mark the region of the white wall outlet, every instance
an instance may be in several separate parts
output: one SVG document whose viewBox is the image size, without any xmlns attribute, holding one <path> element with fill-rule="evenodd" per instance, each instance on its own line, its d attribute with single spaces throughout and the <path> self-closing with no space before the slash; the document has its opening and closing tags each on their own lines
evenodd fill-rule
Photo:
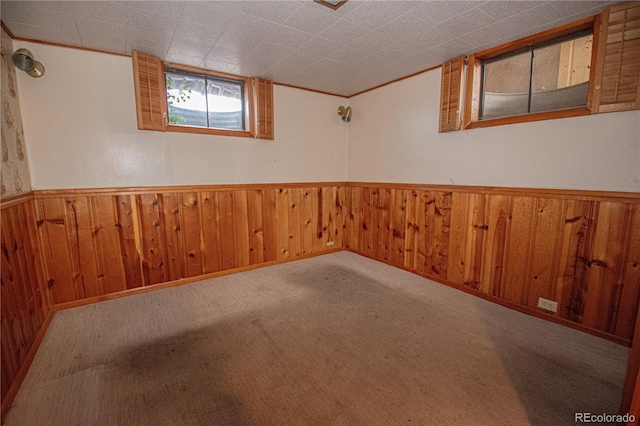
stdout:
<svg viewBox="0 0 640 426">
<path fill-rule="evenodd" d="M 557 302 L 546 299 L 540 297 L 538 301 L 538 307 L 553 312 L 557 312 L 558 303 Z"/>
<path fill-rule="evenodd" d="M 334 244 L 334 242 L 332 241 L 328 241 L 326 244 L 326 246 L 333 246 Z"/>
</svg>

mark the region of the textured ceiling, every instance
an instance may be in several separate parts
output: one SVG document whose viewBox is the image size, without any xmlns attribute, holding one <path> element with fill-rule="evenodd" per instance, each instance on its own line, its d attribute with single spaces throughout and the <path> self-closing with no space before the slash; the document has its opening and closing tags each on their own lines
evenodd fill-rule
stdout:
<svg viewBox="0 0 640 426">
<path fill-rule="evenodd" d="M 341 95 L 350 95 L 436 65 L 462 54 L 468 54 L 599 13 L 605 7 L 618 1 L 369 1 L 350 0 L 336 11 L 309 0 L 285 1 L 12 1 L 2 0 L 1 19 L 16 37 L 38 40 L 128 54 L 134 49 L 155 55 L 167 61 L 246 76 L 258 76 L 278 82 Z"/>
</svg>

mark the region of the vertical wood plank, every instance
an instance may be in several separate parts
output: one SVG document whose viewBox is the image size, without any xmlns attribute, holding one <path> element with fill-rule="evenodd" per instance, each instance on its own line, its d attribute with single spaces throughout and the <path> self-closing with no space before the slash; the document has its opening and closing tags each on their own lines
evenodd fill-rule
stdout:
<svg viewBox="0 0 640 426">
<path fill-rule="evenodd" d="M 177 280 L 185 277 L 185 258 L 183 238 L 183 225 L 181 222 L 181 212 L 182 204 L 180 194 L 172 193 L 158 194 L 158 202 L 160 213 L 160 218 L 161 228 L 164 233 L 166 276 L 168 280 Z"/>
<path fill-rule="evenodd" d="M 139 221 L 141 228 L 141 240 L 142 252 L 141 257 L 142 261 L 144 281 L 146 285 L 156 284 L 168 281 L 166 267 L 165 249 L 166 245 L 164 241 L 163 232 L 160 216 L 158 197 L 154 194 L 140 194 L 136 196 L 137 209 L 139 216 Z"/>
<path fill-rule="evenodd" d="M 264 255 L 265 261 L 272 261 L 278 259 L 277 246 L 277 239 L 276 196 L 276 189 L 269 188 L 264 190 L 263 195 L 263 215 L 264 237 Z"/>
<path fill-rule="evenodd" d="M 385 261 L 390 260 L 391 243 L 392 233 L 392 222 L 393 194 L 391 190 L 386 188 L 380 188 L 380 202 L 382 217 L 382 225 L 380 231 L 380 258 Z"/>
<path fill-rule="evenodd" d="M 205 273 L 210 273 L 222 270 L 222 247 L 220 231 L 220 220 L 218 208 L 218 192 L 205 191 L 199 193 L 198 197 L 200 209 L 202 241 L 203 267 Z"/>
<path fill-rule="evenodd" d="M 202 253 L 202 232 L 203 226 L 201 223 L 201 212 L 198 192 L 189 192 L 181 194 L 181 216 L 183 244 L 184 272 L 186 277 L 191 277 L 200 275 L 204 273 L 204 265 Z"/>
<path fill-rule="evenodd" d="M 417 215 L 417 209 L 419 205 L 419 190 L 410 190 L 408 193 L 406 211 L 406 227 L 404 251 L 404 266 L 411 270 L 419 270 L 416 263 L 418 247 L 418 234 L 420 227 Z"/>
<path fill-rule="evenodd" d="M 314 188 L 310 187 L 302 188 L 301 193 L 300 207 L 301 223 L 301 245 L 303 254 L 308 254 L 313 253 L 313 244 L 315 229 L 313 218 L 313 196 Z"/>
<path fill-rule="evenodd" d="M 290 235 L 289 212 L 290 208 L 289 203 L 288 189 L 284 188 L 279 188 L 275 193 L 276 219 L 277 257 L 278 260 L 288 259 L 291 256 L 290 251 Z"/>
<path fill-rule="evenodd" d="M 521 281 L 518 274 L 520 270 L 511 270 L 511 275 L 506 273 L 505 266 L 510 267 L 513 256 L 519 264 L 527 263 L 526 253 L 517 252 L 522 248 L 517 246 L 523 235 L 518 228 L 510 238 L 510 224 L 512 213 L 512 197 L 500 195 L 491 195 L 488 200 L 486 226 L 479 227 L 478 230 L 484 230 L 485 236 L 482 267 L 482 274 L 481 291 L 510 300 L 520 299 L 522 290 L 519 286 Z M 527 200 L 519 200 L 517 212 L 512 214 L 514 218 L 517 214 L 522 225 L 525 229 L 529 221 L 520 215 L 527 213 Z M 514 252 L 509 251 L 510 247 L 514 247 Z M 520 259 L 524 255 L 526 259 Z"/>
<path fill-rule="evenodd" d="M 468 207 L 469 195 L 465 193 L 457 192 L 452 193 L 452 201 L 450 223 L 450 236 L 449 251 L 447 271 L 447 279 L 451 282 L 461 285 L 465 282 L 465 270 L 469 262 L 466 256 L 466 242 L 470 235 L 471 228 L 467 222 L 468 214 Z M 423 199 L 427 195 L 423 195 Z"/>
<path fill-rule="evenodd" d="M 640 204 L 627 206 L 627 219 L 623 233 L 628 239 L 626 247 L 622 247 L 625 252 L 625 259 L 620 268 L 622 273 L 619 312 L 614 333 L 615 335 L 630 339 L 633 337 L 637 315 L 638 307 L 640 300 Z"/>
<path fill-rule="evenodd" d="M 264 240 L 263 209 L 263 190 L 257 189 L 247 191 L 249 222 L 249 260 L 252 265 L 264 262 L 265 253 Z"/>
<path fill-rule="evenodd" d="M 134 288 L 146 285 L 143 281 L 143 271 L 139 248 L 141 244 L 140 234 L 139 231 L 140 227 L 135 223 L 138 219 L 136 200 L 134 195 L 119 195 L 114 198 L 116 198 L 117 218 L 117 226 L 121 251 L 122 255 L 127 288 Z"/>
<path fill-rule="evenodd" d="M 93 214 L 92 235 L 94 239 L 94 246 L 98 263 L 99 280 L 101 281 L 100 286 L 104 291 L 103 295 L 125 290 L 129 287 L 128 286 L 124 263 L 124 255 L 121 250 L 120 236 L 118 224 L 117 201 L 116 197 L 109 195 L 107 196 L 95 196 L 90 199 L 92 206 L 91 210 Z"/>
<path fill-rule="evenodd" d="M 407 190 L 397 189 L 392 190 L 393 195 L 392 224 L 391 238 L 390 257 L 391 262 L 399 265 L 403 265 L 404 253 L 404 245 L 406 222 L 406 214 Z"/>
<path fill-rule="evenodd" d="M 299 256 L 303 253 L 302 238 L 302 208 L 301 204 L 302 192 L 302 188 L 291 188 L 288 190 L 289 202 L 289 240 L 290 256 L 295 257 Z"/>
<path fill-rule="evenodd" d="M 222 190 L 217 192 L 218 200 L 218 208 L 220 232 L 221 254 L 221 270 L 226 270 L 236 268 L 235 239 L 234 204 L 234 195 L 232 190 Z"/>
<path fill-rule="evenodd" d="M 234 191 L 233 203 L 234 201 L 234 225 L 235 223 L 234 239 L 235 255 L 236 259 L 235 263 L 236 267 L 248 266 L 250 263 L 250 259 L 249 222 L 249 217 L 247 197 L 247 191 L 242 190 Z"/>
<path fill-rule="evenodd" d="M 508 261 L 504 272 L 503 291 L 503 297 L 507 300 L 521 304 L 523 305 L 528 291 L 530 262 L 531 254 L 532 234 L 535 230 L 534 211 L 537 205 L 537 199 L 532 197 L 522 197 L 518 196 L 513 198 L 512 217 L 509 235 L 507 242 Z M 498 287 L 497 277 L 495 287 Z"/>
</svg>

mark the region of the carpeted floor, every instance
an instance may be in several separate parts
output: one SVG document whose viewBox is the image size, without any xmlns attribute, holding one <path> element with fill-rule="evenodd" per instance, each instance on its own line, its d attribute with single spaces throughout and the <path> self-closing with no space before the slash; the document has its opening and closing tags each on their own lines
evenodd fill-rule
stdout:
<svg viewBox="0 0 640 426">
<path fill-rule="evenodd" d="M 332 254 L 58 312 L 7 417 L 6 425 L 65 425 L 244 424 L 259 425 L 324 424 L 513 425 L 522 424 L 574 425 L 574 412 L 615 413 L 619 405 L 628 352 L 625 347 L 511 310 L 346 251 Z"/>
</svg>

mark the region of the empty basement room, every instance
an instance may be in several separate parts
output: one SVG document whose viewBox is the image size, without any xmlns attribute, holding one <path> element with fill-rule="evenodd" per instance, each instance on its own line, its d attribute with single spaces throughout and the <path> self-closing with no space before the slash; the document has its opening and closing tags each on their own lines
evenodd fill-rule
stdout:
<svg viewBox="0 0 640 426">
<path fill-rule="evenodd" d="M 640 414 L 640 329 L 637 325 L 640 292 L 640 3 L 612 1 L 47 1 L 2 1 L 1 387 L 3 425 L 199 424 L 510 425 L 638 424 Z"/>
</svg>

